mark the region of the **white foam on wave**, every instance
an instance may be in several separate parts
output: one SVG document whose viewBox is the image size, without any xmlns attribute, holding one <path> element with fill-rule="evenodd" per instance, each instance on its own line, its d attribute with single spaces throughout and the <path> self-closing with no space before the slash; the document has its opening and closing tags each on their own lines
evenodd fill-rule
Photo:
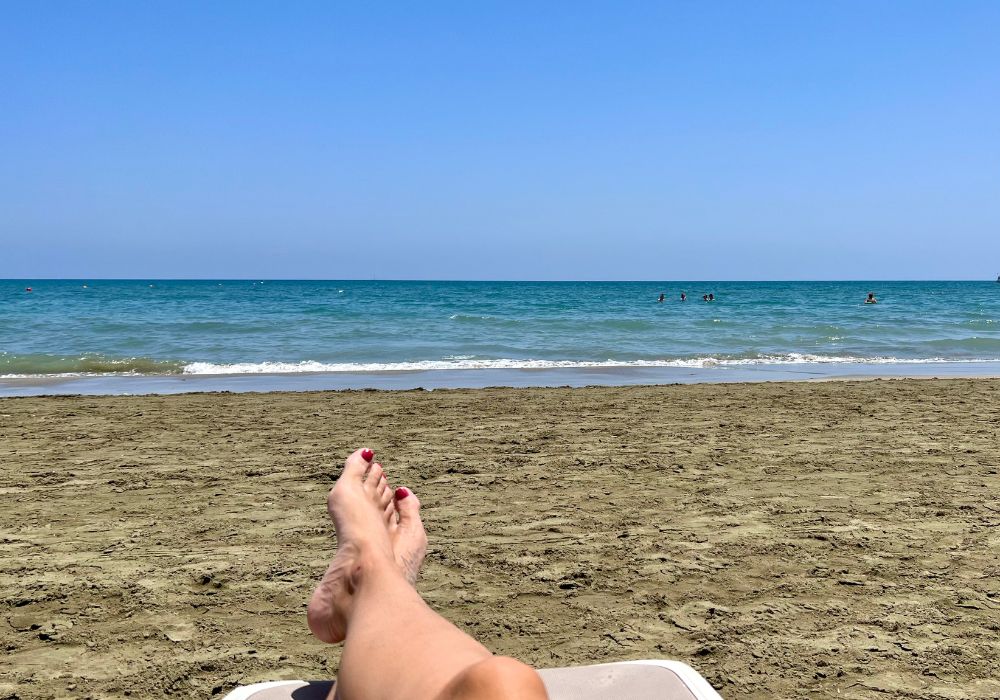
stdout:
<svg viewBox="0 0 1000 700">
<path fill-rule="evenodd" d="M 720 358 L 706 357 L 685 359 L 621 361 L 617 360 L 594 361 L 513 359 L 478 359 L 459 355 L 436 361 L 426 361 L 383 363 L 327 363 L 308 361 L 290 363 L 276 362 L 219 364 L 204 362 L 196 362 L 185 365 L 182 370 L 183 375 L 281 374 L 328 373 L 348 372 L 357 373 L 407 371 L 505 369 L 509 370 L 615 368 L 685 368 L 698 369 L 733 366 L 828 364 L 894 365 L 1000 363 L 1000 358 L 951 359 L 947 358 L 915 358 L 833 356 L 791 353 L 784 355 L 775 355 L 752 358 Z M 124 371 L 114 372 L 1 373 L 0 380 L 128 376 L 156 376 L 155 372 Z"/>
<path fill-rule="evenodd" d="M 273 362 L 221 364 L 202 362 L 190 363 L 183 368 L 183 373 L 192 375 L 229 374 L 282 374 L 309 373 L 423 371 L 432 370 L 522 369 L 653 368 L 701 368 L 760 365 L 839 364 L 923 364 L 1000 362 L 1000 359 L 897 358 L 885 357 L 824 356 L 798 353 L 734 359 L 706 357 L 685 359 L 646 360 L 621 361 L 617 360 L 591 361 L 519 359 L 476 359 L 458 356 L 451 359 L 428 361 L 373 363 L 329 363 L 306 361 L 293 363 Z"/>
</svg>

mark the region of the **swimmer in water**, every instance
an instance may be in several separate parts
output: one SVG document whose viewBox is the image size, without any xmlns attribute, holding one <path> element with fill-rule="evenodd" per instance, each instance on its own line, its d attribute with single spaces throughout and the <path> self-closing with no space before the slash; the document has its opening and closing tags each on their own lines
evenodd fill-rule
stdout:
<svg viewBox="0 0 1000 700">
<path fill-rule="evenodd" d="M 709 300 L 707 293 L 702 296 L 703 301 L 708 302 Z"/>
<path fill-rule="evenodd" d="M 708 301 L 713 302 L 711 301 L 715 301 L 714 293 L 710 293 L 708 296 Z"/>
<path fill-rule="evenodd" d="M 680 299 L 682 302 L 686 301 L 686 293 L 682 291 L 680 295 Z"/>
<path fill-rule="evenodd" d="M 864 303 L 867 304 L 878 304 L 877 300 L 872 292 L 869 292 L 867 297 Z"/>
<path fill-rule="evenodd" d="M 665 299 L 665 294 L 663 293 L 659 294 L 658 303 L 663 303 Z"/>
</svg>

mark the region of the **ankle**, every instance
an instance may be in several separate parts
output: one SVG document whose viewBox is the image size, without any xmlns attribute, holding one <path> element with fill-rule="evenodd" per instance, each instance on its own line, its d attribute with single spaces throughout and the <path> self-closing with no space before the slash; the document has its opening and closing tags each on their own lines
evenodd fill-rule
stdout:
<svg viewBox="0 0 1000 700">
<path fill-rule="evenodd" d="M 387 552 L 378 547 L 361 543 L 348 545 L 352 548 L 351 566 L 347 574 L 346 582 L 348 591 L 352 596 L 357 594 L 364 589 L 372 587 L 373 583 L 395 575 L 400 575 L 391 551 Z"/>
</svg>

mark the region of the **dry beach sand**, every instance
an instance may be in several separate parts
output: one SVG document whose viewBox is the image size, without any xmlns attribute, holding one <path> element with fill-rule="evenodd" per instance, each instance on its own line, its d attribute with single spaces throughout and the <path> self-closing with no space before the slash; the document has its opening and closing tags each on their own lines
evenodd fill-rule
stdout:
<svg viewBox="0 0 1000 700">
<path fill-rule="evenodd" d="M 977 379 L 556 389 L 40 398 L 0 399 L 0 590 L 2 594 L 0 698 L 210 696 L 244 683 L 268 679 L 329 677 L 336 673 L 339 650 L 311 639 L 305 624 L 305 601 L 334 548 L 323 500 L 345 454 L 359 445 L 374 447 L 395 483 L 412 486 L 424 503 L 431 545 L 420 589 L 435 608 L 494 650 L 543 666 L 653 657 L 678 658 L 697 667 L 728 698 L 843 697 L 1000 698 L 1000 380 Z"/>
</svg>

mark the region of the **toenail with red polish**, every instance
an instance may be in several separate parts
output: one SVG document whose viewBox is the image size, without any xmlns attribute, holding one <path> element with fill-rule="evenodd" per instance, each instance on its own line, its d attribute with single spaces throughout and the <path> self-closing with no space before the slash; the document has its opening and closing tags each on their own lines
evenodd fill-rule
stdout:
<svg viewBox="0 0 1000 700">
<path fill-rule="evenodd" d="M 374 451 L 370 449 L 366 448 L 361 451 L 362 458 L 366 461 L 371 462 L 374 456 Z"/>
<path fill-rule="evenodd" d="M 394 496 L 395 495 L 396 500 L 402 500 L 408 497 L 410 494 L 409 490 L 404 487 L 400 487 L 395 490 Z"/>
</svg>

